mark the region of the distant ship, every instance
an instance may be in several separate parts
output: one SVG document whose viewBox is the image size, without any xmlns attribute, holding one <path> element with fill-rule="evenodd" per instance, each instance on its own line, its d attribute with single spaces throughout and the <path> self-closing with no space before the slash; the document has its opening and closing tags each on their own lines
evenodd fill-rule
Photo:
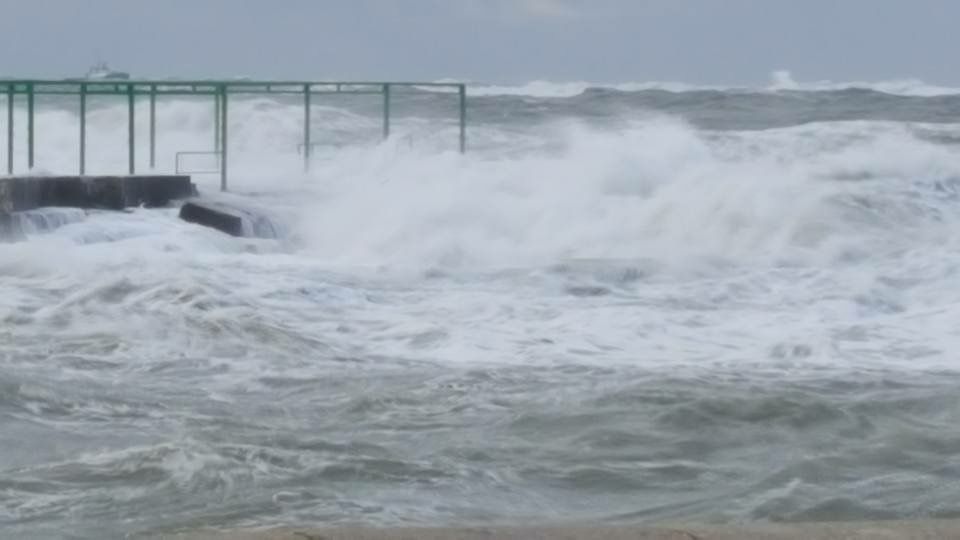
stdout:
<svg viewBox="0 0 960 540">
<path fill-rule="evenodd" d="M 130 79 L 130 74 L 125 72 L 110 69 L 106 63 L 107 62 L 100 62 L 91 67 L 86 76 L 85 79 L 93 79 L 97 80 L 112 79 L 117 79 L 126 80 Z"/>
</svg>

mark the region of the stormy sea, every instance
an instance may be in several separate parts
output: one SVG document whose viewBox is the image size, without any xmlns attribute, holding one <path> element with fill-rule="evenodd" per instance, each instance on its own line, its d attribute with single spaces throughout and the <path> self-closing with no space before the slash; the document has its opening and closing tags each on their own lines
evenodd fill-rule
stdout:
<svg viewBox="0 0 960 540">
<path fill-rule="evenodd" d="M 430 88 L 399 89 L 392 95 L 392 136 L 381 141 L 381 99 L 364 95 L 315 97 L 311 110 L 313 159 L 307 174 L 302 161 L 303 104 L 292 98 L 250 95 L 230 99 L 230 194 L 219 194 L 218 174 L 194 173 L 200 194 L 253 202 L 283 230 L 278 239 L 237 238 L 177 219 L 177 208 L 58 212 L 61 227 L 32 231 L 25 241 L 0 243 L 0 538 L 121 538 L 127 534 L 276 525 L 637 524 L 676 521 L 722 523 L 960 517 L 960 91 L 911 81 L 803 84 L 780 72 L 769 85 L 750 87 L 536 82 L 520 86 L 468 85 L 468 151 L 459 154 L 457 95 Z M 212 150 L 215 109 L 208 98 L 164 97 L 156 103 L 157 171 L 173 173 L 179 152 Z M 79 118 L 74 100 L 42 95 L 36 102 L 36 174 L 77 172 Z M 127 103 L 122 97 L 90 96 L 87 119 L 87 167 L 90 174 L 126 171 Z M 136 103 L 138 167 L 146 168 L 147 101 Z M 16 164 L 25 164 L 26 106 L 18 98 L 15 109 Z M 186 170 L 210 171 L 209 155 L 184 155 Z"/>
</svg>

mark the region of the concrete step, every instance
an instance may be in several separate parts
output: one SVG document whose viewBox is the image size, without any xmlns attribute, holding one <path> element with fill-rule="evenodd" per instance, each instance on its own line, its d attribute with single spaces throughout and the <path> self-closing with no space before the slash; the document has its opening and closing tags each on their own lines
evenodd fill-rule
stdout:
<svg viewBox="0 0 960 540">
<path fill-rule="evenodd" d="M 25 240 L 28 234 L 33 234 L 49 232 L 71 223 L 75 223 L 84 220 L 87 214 L 86 210 L 75 208 L 50 207 L 0 214 L 0 242 L 8 242 Z"/>
<path fill-rule="evenodd" d="M 232 202 L 205 200 L 188 200 L 181 208 L 179 215 L 181 220 L 212 228 L 233 236 L 251 238 L 273 239 L 281 237 L 281 228 L 262 212 L 252 207 L 248 207 Z"/>
</svg>

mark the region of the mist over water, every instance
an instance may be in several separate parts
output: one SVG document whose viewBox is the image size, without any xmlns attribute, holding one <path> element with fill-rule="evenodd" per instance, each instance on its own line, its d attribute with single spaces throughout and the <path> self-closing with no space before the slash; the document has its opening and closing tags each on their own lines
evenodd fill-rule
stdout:
<svg viewBox="0 0 960 540">
<path fill-rule="evenodd" d="M 960 449 L 960 375 L 953 352 L 957 342 L 960 202 L 960 96 L 914 83 L 799 85 L 784 73 L 767 89 L 532 84 L 522 88 L 472 88 L 468 154 L 457 153 L 456 96 L 425 92 L 396 95 L 393 138 L 380 142 L 380 103 L 363 97 L 314 100 L 315 158 L 307 175 L 300 155 L 302 104 L 263 98 L 231 99 L 230 149 L 231 195 L 219 195 L 216 175 L 194 176 L 203 195 L 245 198 L 276 219 L 287 233 L 281 240 L 238 239 L 176 220 L 177 208 L 62 216 L 67 225 L 0 249 L 0 531 L 12 537 L 107 538 L 148 531 L 283 524 L 434 524 L 868 519 L 960 515 L 956 454 Z M 176 152 L 213 148 L 212 102 L 171 99 L 157 102 L 158 170 L 172 171 Z M 76 171 L 79 123 L 72 102 L 42 99 L 37 118 L 38 170 L 61 173 Z M 89 105 L 88 170 L 93 174 L 126 169 L 126 105 L 105 99 Z M 137 108 L 138 167 L 147 167 L 146 103 Z M 25 163 L 24 111 L 17 109 L 17 164 Z"/>
</svg>

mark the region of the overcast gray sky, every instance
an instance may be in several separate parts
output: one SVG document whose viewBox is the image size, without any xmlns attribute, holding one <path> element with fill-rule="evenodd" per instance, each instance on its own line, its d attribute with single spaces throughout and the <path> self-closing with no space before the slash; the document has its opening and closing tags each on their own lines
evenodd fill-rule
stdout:
<svg viewBox="0 0 960 540">
<path fill-rule="evenodd" d="M 560 81 L 585 80 L 597 82 L 668 81 L 715 84 L 750 84 L 767 82 L 772 71 L 787 68 L 797 80 L 874 81 L 913 77 L 937 84 L 960 84 L 959 0 L 0 0 L 0 76 L 81 76 L 99 57 L 138 76 L 247 76 L 270 78 L 433 80 L 443 78 L 512 84 L 537 79 Z"/>
</svg>

